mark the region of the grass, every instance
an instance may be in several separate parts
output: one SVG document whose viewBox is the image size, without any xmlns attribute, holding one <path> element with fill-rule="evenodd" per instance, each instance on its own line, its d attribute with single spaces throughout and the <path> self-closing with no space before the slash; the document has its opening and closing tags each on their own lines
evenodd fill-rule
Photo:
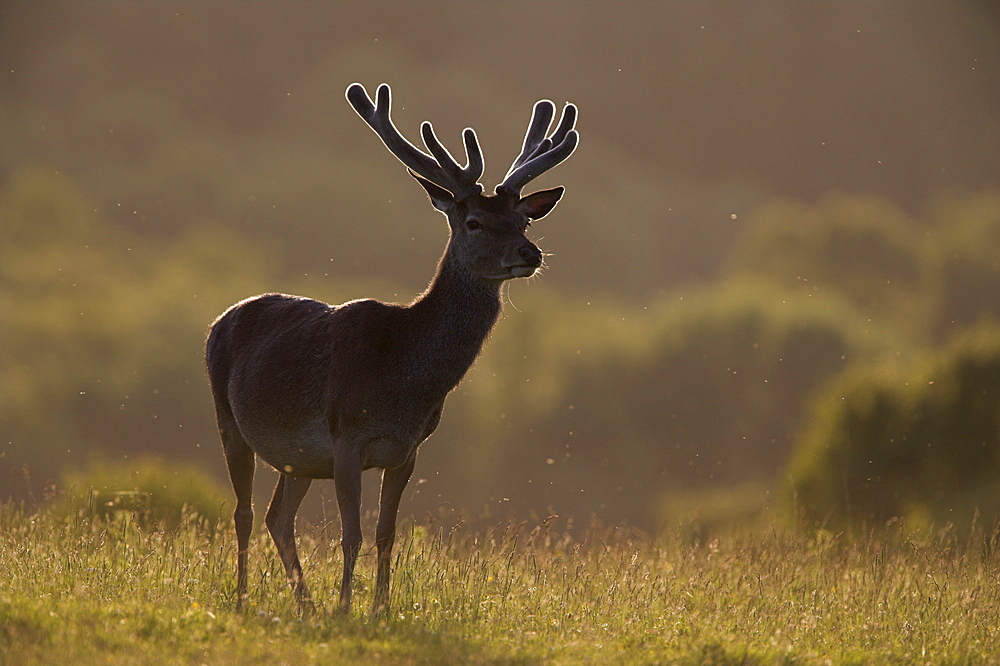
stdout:
<svg viewBox="0 0 1000 666">
<path fill-rule="evenodd" d="M 909 534 L 897 526 L 861 537 L 820 532 L 810 535 L 778 530 L 735 532 L 698 542 L 678 534 L 655 540 L 619 529 L 593 528 L 580 539 L 559 531 L 548 522 L 475 531 L 458 526 L 408 526 L 398 541 L 391 616 L 379 622 L 368 618 L 375 556 L 363 554 L 356 580 L 356 607 L 351 618 L 331 614 L 339 584 L 340 559 L 335 526 L 300 530 L 306 574 L 321 609 L 303 618 L 297 613 L 271 545 L 260 529 L 253 539 L 250 609 L 241 615 L 233 611 L 235 551 L 228 523 L 217 529 L 189 514 L 177 527 L 150 529 L 133 513 L 121 512 L 106 519 L 29 513 L 9 504 L 0 510 L 0 664 L 62 663 L 155 664 L 387 663 L 607 664 L 938 663 L 1000 663 L 1000 561 L 996 533 L 959 538 L 954 530 Z"/>
</svg>

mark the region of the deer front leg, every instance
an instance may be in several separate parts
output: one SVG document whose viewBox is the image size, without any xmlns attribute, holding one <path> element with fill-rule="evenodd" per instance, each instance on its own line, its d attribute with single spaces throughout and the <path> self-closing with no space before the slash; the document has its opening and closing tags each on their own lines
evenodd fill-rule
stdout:
<svg viewBox="0 0 1000 666">
<path fill-rule="evenodd" d="M 348 614 L 351 608 L 352 580 L 356 562 L 362 543 L 361 518 L 361 477 L 362 467 L 359 452 L 350 449 L 337 457 L 334 466 L 334 478 L 338 503 L 342 526 L 342 546 L 344 562 L 343 575 L 340 591 L 339 608 L 342 613 Z"/>
<path fill-rule="evenodd" d="M 375 615 L 387 613 L 389 606 L 389 591 L 391 560 L 391 554 L 394 543 L 397 515 L 401 496 L 413 472 L 415 461 L 415 454 L 400 467 L 384 470 L 381 484 L 379 513 L 376 531 L 377 561 L 377 572 L 374 601 L 372 611 Z"/>
</svg>

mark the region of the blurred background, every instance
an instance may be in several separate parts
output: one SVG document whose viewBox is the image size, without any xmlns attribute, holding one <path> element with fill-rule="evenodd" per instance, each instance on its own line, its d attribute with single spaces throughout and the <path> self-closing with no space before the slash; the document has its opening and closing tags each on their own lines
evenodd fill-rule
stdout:
<svg viewBox="0 0 1000 666">
<path fill-rule="evenodd" d="M 401 512 L 421 518 L 445 507 L 475 516 L 544 517 L 626 524 L 656 533 L 683 520 L 742 521 L 779 511 L 822 525 L 903 517 L 930 523 L 1000 515 L 1000 13 L 993 1 L 881 2 L 65 2 L 0 3 L 0 495 L 36 504 L 87 483 L 85 470 L 134 480 L 161 472 L 160 486 L 189 482 L 201 469 L 232 506 L 202 358 L 206 327 L 231 303 L 262 291 L 286 291 L 334 302 L 366 296 L 407 303 L 425 287 L 447 240 L 447 226 L 416 185 L 343 99 L 350 82 L 393 85 L 395 124 L 412 139 L 425 118 L 456 154 L 462 127 L 475 126 L 486 156 L 485 186 L 492 190 L 518 152 L 532 104 L 540 97 L 579 105 L 581 145 L 572 158 L 532 184 L 538 189 L 564 184 L 568 193 L 552 215 L 532 227 L 534 238 L 550 255 L 543 278 L 509 284 L 505 312 L 483 356 L 449 400 L 442 425 L 423 448 Z M 309 515 L 335 517 L 333 485 L 315 485 Z M 267 498 L 275 476 L 260 470 L 259 497 Z"/>
</svg>

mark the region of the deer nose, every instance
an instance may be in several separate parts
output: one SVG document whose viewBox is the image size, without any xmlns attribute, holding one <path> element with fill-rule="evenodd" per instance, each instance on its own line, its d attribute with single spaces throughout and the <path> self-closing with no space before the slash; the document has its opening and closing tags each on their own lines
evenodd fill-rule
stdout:
<svg viewBox="0 0 1000 666">
<path fill-rule="evenodd" d="M 518 253 L 527 265 L 536 266 L 540 266 L 542 262 L 542 254 L 539 248 L 534 245 L 529 243 L 528 245 L 523 245 L 518 249 Z"/>
</svg>

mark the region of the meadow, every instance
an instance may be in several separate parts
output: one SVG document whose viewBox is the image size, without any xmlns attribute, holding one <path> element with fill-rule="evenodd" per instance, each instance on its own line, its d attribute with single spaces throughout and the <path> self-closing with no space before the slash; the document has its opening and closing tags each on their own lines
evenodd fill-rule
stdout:
<svg viewBox="0 0 1000 666">
<path fill-rule="evenodd" d="M 249 610 L 233 612 L 235 548 L 228 520 L 216 525 L 189 512 L 173 527 L 151 525 L 137 512 L 122 511 L 105 518 L 83 509 L 68 515 L 34 513 L 9 503 L 0 509 L 0 663 L 176 664 L 367 663 L 579 664 L 1000 663 L 1000 559 L 997 532 L 984 529 L 909 531 L 900 523 L 857 534 L 772 527 L 728 528 L 715 535 L 688 525 L 657 538 L 621 528 L 568 529 L 557 519 L 471 528 L 456 520 L 404 525 L 397 546 L 391 614 L 379 620 L 369 617 L 375 555 L 364 551 L 356 578 L 356 606 L 348 618 L 333 613 L 340 573 L 337 523 L 299 528 L 306 574 L 318 603 L 314 612 L 298 613 L 265 530 L 257 529 L 252 542 Z"/>
</svg>

